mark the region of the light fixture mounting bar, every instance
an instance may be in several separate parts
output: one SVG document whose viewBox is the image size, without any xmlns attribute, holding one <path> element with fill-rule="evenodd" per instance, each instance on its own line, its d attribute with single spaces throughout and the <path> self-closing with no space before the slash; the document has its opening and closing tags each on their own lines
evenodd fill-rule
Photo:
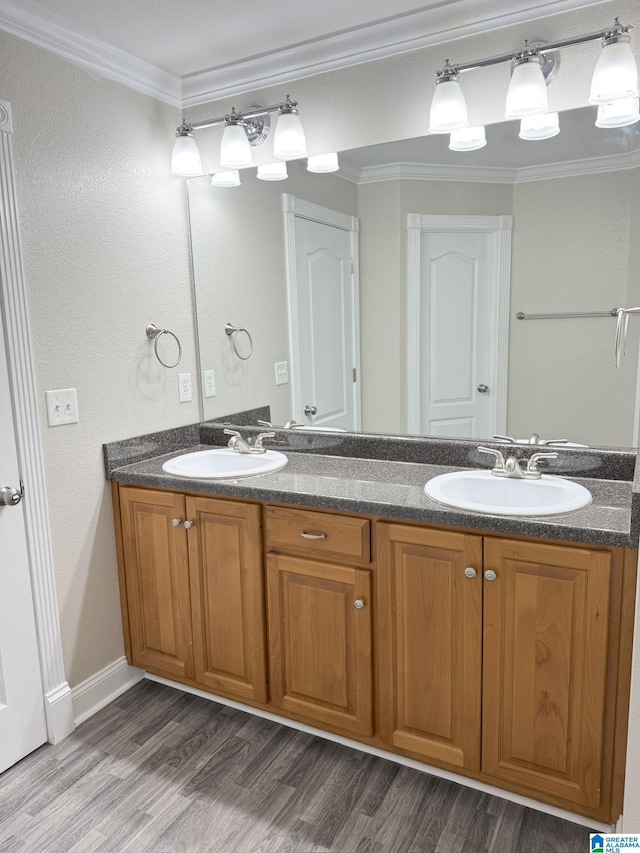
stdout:
<svg viewBox="0 0 640 853">
<path fill-rule="evenodd" d="M 513 59 L 522 56 L 540 54 L 559 50 L 563 48 L 598 40 L 603 40 L 617 36 L 626 35 L 632 27 L 621 25 L 617 17 L 613 27 L 590 33 L 571 37 L 544 44 L 537 43 L 529 49 L 525 45 L 524 49 L 514 52 L 501 54 L 491 57 L 459 63 L 451 63 L 447 61 L 447 68 L 439 70 L 435 75 L 438 76 L 449 69 L 456 73 L 513 61 Z"/>
<path fill-rule="evenodd" d="M 289 100 L 288 95 L 286 100 L 276 104 L 263 107 L 252 107 L 246 110 L 242 110 L 236 114 L 240 121 L 251 119 L 278 112 L 286 106 L 296 107 L 298 102 Z M 202 129 L 217 126 L 224 125 L 229 114 L 224 116 L 193 122 L 186 122 L 192 130 Z"/>
</svg>

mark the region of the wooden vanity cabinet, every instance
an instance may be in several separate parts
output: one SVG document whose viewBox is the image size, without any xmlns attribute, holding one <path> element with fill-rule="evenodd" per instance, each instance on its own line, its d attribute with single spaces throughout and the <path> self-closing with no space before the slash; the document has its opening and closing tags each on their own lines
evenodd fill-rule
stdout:
<svg viewBox="0 0 640 853">
<path fill-rule="evenodd" d="M 324 513 L 269 506 L 265 510 L 265 533 L 267 552 L 267 599 L 269 634 L 270 691 L 272 704 L 303 719 L 346 732 L 370 736 L 373 732 L 372 661 L 372 602 L 370 569 L 352 565 L 370 562 L 370 524 L 369 520 Z"/>
<path fill-rule="evenodd" d="M 427 758 L 479 772 L 481 779 L 607 821 L 617 818 L 612 800 L 615 766 L 613 752 L 620 632 L 619 619 L 623 576 L 623 549 L 570 546 L 442 531 L 391 523 L 378 524 L 378 542 L 381 735 L 387 743 Z"/>
<path fill-rule="evenodd" d="M 283 714 L 474 778 L 608 823 L 616 821 L 622 808 L 637 553 L 625 549 L 510 538 L 385 520 L 118 485 L 114 486 L 125 641 L 130 662 L 150 672 Z"/>
<path fill-rule="evenodd" d="M 156 674 L 197 683 L 207 689 L 241 699 L 267 702 L 267 691 L 262 546 L 261 509 L 258 505 L 125 486 L 119 488 L 120 515 L 122 526 L 122 552 L 132 663 Z"/>
</svg>

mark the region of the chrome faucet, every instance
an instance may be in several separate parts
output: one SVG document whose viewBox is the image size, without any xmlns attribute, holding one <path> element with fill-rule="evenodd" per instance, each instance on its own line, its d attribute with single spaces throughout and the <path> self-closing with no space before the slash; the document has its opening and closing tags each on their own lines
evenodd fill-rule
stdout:
<svg viewBox="0 0 640 853">
<path fill-rule="evenodd" d="M 261 433 L 257 436 L 253 445 L 250 444 L 250 440 L 244 440 L 238 431 L 230 429 L 224 429 L 224 433 L 231 436 L 227 446 L 236 452 L 246 454 L 262 454 L 266 452 L 266 448 L 262 445 L 265 439 L 275 437 L 275 432 L 267 432 Z"/>
<path fill-rule="evenodd" d="M 545 458 L 557 458 L 558 453 L 534 453 L 529 459 L 525 470 L 522 469 L 519 460 L 513 456 L 508 456 L 506 459 L 500 450 L 480 446 L 476 449 L 480 452 L 488 453 L 495 456 L 495 464 L 491 471 L 494 476 L 510 478 L 525 479 L 540 479 L 542 474 L 538 467 L 539 460 Z"/>
<path fill-rule="evenodd" d="M 533 432 L 527 442 L 521 442 L 531 445 L 551 446 L 564 445 L 568 443 L 568 439 L 558 439 L 548 440 L 541 438 L 539 434 Z M 495 435 L 492 437 L 496 440 L 515 444 L 518 443 L 513 437 L 501 435 Z"/>
</svg>

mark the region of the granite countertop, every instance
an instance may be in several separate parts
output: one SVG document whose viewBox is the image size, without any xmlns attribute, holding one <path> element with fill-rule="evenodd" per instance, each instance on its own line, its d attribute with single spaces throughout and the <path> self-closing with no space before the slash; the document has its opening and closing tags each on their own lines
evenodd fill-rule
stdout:
<svg viewBox="0 0 640 853">
<path fill-rule="evenodd" d="M 402 460 L 413 456 L 417 442 L 410 442 L 410 454 L 397 445 L 396 454 L 401 460 L 338 455 L 334 447 L 323 454 L 322 436 L 316 449 L 281 447 L 283 441 L 303 441 L 296 436 L 277 437 L 274 449 L 284 449 L 289 460 L 287 466 L 277 472 L 232 480 L 193 479 L 167 474 L 161 470 L 164 461 L 181 453 L 212 448 L 211 444 L 222 444 L 220 437 L 198 432 L 194 426 L 161 434 L 105 445 L 105 462 L 108 478 L 122 483 L 218 496 L 349 512 L 492 532 L 605 545 L 616 545 L 637 549 L 640 529 L 640 484 L 633 480 L 635 454 L 590 455 L 563 453 L 559 471 L 588 488 L 593 497 L 592 505 L 565 515 L 531 517 L 497 516 L 463 511 L 441 505 L 426 496 L 423 489 L 426 482 L 437 475 L 465 467 L 487 467 L 486 459 L 476 465 L 470 454 L 476 444 L 471 442 L 443 443 L 441 453 L 433 440 L 425 463 Z M 575 476 L 591 470 L 594 477 Z M 593 460 L 605 458 L 599 467 Z"/>
</svg>

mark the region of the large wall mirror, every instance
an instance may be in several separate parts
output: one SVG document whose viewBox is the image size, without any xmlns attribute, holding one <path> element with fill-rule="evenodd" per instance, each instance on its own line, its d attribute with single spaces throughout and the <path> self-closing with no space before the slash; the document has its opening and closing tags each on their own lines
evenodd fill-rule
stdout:
<svg viewBox="0 0 640 853">
<path fill-rule="evenodd" d="M 348 425 L 372 433 L 415 433 L 487 439 L 496 427 L 520 439 L 536 433 L 545 438 L 599 446 L 637 446 L 640 320 L 630 319 L 627 353 L 616 370 L 613 355 L 616 320 L 612 309 L 640 305 L 640 125 L 605 130 L 594 127 L 595 107 L 561 113 L 559 136 L 537 142 L 518 139 L 517 121 L 488 126 L 486 148 L 465 153 L 449 151 L 447 137 L 432 136 L 341 152 L 339 173 L 310 175 L 303 162 L 288 162 L 289 178 L 278 182 L 257 181 L 255 170 L 244 170 L 241 187 L 213 187 L 209 177 L 189 179 L 189 200 L 201 371 L 212 371 L 200 387 L 204 420 L 269 404 L 276 426 L 292 418 L 310 425 L 314 417 L 296 409 L 291 390 L 300 379 L 299 350 L 318 334 L 302 323 L 307 306 L 290 322 L 292 295 L 288 292 L 286 226 L 293 210 L 330 210 L 338 223 L 356 222 L 356 260 L 355 339 L 348 334 L 338 292 L 314 308 L 325 324 L 325 340 L 315 340 L 314 361 L 322 363 L 348 339 L 347 355 L 357 367 L 356 420 Z M 483 281 L 476 274 L 475 249 L 448 247 L 441 233 L 433 243 L 430 227 L 459 221 L 473 233 L 475 222 L 503 223 L 501 265 Z M 451 418 L 449 410 L 429 421 L 428 407 L 445 398 L 491 401 L 492 421 Z M 223 328 L 228 322 L 248 330 L 254 342 L 250 358 L 239 358 Z M 327 367 L 328 375 L 317 380 L 339 408 L 346 391 Z M 448 383 L 446 367 L 460 361 L 472 365 L 466 380 Z M 248 339 L 241 333 L 236 341 L 241 357 L 248 354 Z M 439 373 L 433 373 L 434 350 L 441 353 Z M 493 288 L 491 299 L 484 300 L 484 290 Z"/>
</svg>

